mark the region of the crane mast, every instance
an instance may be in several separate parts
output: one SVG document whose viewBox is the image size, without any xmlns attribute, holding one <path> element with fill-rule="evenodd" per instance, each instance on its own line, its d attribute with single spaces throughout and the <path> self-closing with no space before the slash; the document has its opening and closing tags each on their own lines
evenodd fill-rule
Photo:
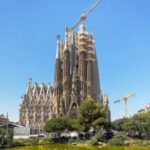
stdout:
<svg viewBox="0 0 150 150">
<path fill-rule="evenodd" d="M 135 96 L 135 93 L 134 92 L 130 94 L 121 98 L 121 99 L 114 101 L 115 104 L 120 102 L 123 101 L 124 101 L 125 107 L 125 111 L 124 109 L 125 113 L 125 116 L 127 119 L 128 115 L 128 99 L 133 96 Z"/>
<path fill-rule="evenodd" d="M 83 25 L 88 15 L 99 5 L 102 0 L 97 0 L 95 4 L 89 9 L 84 13 L 83 12 L 80 18 L 70 29 L 70 30 L 74 30 L 81 22 Z"/>
</svg>

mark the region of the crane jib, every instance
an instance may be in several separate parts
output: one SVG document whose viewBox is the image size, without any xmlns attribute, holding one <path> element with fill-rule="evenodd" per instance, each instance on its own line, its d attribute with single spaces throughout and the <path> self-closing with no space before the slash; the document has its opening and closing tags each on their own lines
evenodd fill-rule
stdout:
<svg viewBox="0 0 150 150">
<path fill-rule="evenodd" d="M 81 22 L 85 20 L 88 15 L 99 5 L 102 0 L 97 0 L 95 4 L 89 9 L 84 13 L 82 15 L 78 21 L 73 25 L 74 26 L 69 29 L 74 30 Z"/>
<path fill-rule="evenodd" d="M 132 93 L 127 96 L 122 97 L 121 99 L 114 101 L 115 104 L 120 102 L 123 101 L 124 101 L 125 107 L 125 116 L 127 119 L 128 115 L 128 99 L 133 96 L 135 96 L 135 93 L 134 92 Z"/>
</svg>

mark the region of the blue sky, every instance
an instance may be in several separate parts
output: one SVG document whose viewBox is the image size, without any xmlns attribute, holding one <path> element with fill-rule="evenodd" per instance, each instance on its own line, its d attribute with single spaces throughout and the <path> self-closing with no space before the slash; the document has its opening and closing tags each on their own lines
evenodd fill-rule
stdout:
<svg viewBox="0 0 150 150">
<path fill-rule="evenodd" d="M 6 114 L 8 112 L 11 120 L 16 121 L 18 120 L 18 109 L 21 102 L 21 97 L 25 92 L 28 80 L 31 76 L 34 82 L 50 82 L 53 86 L 53 78 L 55 60 L 56 36 L 58 33 L 64 38 L 64 29 L 65 25 L 72 26 L 78 19 L 82 11 L 90 7 L 96 0 L 56 0 L 21 0 L 1 0 L 0 3 L 0 114 L 2 113 Z M 86 23 L 87 31 L 92 28 L 96 44 L 99 67 L 101 86 L 102 90 L 108 94 L 110 102 L 112 117 L 114 119 L 122 117 L 124 113 L 124 103 L 114 105 L 113 101 L 124 95 L 134 91 L 136 92 L 136 96 L 129 100 L 129 114 L 131 115 L 135 113 L 147 103 L 150 102 L 150 8 L 149 10 L 150 0 L 103 0 L 93 13 L 88 16 Z"/>
</svg>

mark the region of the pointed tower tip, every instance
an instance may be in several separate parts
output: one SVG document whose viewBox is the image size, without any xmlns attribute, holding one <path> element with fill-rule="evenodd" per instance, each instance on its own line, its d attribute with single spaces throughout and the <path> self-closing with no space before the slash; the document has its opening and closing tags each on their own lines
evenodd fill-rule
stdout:
<svg viewBox="0 0 150 150">
<path fill-rule="evenodd" d="M 93 31 L 91 26 L 89 33 L 89 34 L 93 39 Z"/>
<path fill-rule="evenodd" d="M 65 27 L 65 31 L 68 32 L 69 30 L 69 29 L 66 25 Z"/>
<path fill-rule="evenodd" d="M 60 40 L 60 35 L 58 34 L 56 38 L 58 40 Z"/>
<path fill-rule="evenodd" d="M 32 83 L 32 78 L 30 76 L 29 81 L 29 85 L 33 84 Z"/>
<path fill-rule="evenodd" d="M 51 82 L 48 82 L 48 86 L 49 88 L 51 84 L 49 83 Z"/>
<path fill-rule="evenodd" d="M 68 35 L 69 29 L 66 25 L 65 30 L 65 43 L 64 50 L 67 50 L 68 48 Z"/>
<path fill-rule="evenodd" d="M 85 26 L 84 23 L 83 25 L 82 23 L 79 27 L 79 32 L 80 34 L 85 33 L 85 29 L 86 31 Z"/>
<path fill-rule="evenodd" d="M 57 45 L 56 54 L 56 58 L 60 58 L 60 35 L 57 35 L 57 39 L 56 37 L 57 41 Z"/>
</svg>

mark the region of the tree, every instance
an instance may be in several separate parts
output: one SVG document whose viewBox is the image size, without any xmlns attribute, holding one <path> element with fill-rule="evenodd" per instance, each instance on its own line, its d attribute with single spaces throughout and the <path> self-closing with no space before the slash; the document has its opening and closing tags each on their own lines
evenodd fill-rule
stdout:
<svg viewBox="0 0 150 150">
<path fill-rule="evenodd" d="M 79 113 L 78 118 L 79 124 L 83 127 L 83 131 L 85 132 L 89 131 L 92 126 L 95 130 L 101 128 L 105 123 L 105 111 L 104 107 L 99 103 L 101 102 L 91 99 L 87 99 L 85 100 L 81 103 L 81 104 L 79 108 Z"/>
<path fill-rule="evenodd" d="M 123 132 L 118 132 L 110 141 L 109 139 L 109 143 L 112 145 L 116 145 L 120 146 L 124 145 L 124 143 L 127 138 L 126 134 Z"/>
<path fill-rule="evenodd" d="M 54 118 L 52 119 L 47 121 L 45 125 L 44 130 L 49 133 L 52 132 L 56 132 L 60 138 L 60 134 L 66 130 L 70 128 L 70 123 L 69 118 L 62 116 L 64 117 L 60 117 L 60 116 L 56 118 Z"/>
<path fill-rule="evenodd" d="M 70 126 L 69 130 L 71 131 L 75 131 L 82 132 L 84 128 L 82 125 L 81 126 L 78 119 L 70 119 Z"/>
<path fill-rule="evenodd" d="M 124 117 L 125 118 L 118 119 L 112 122 L 112 127 L 114 130 L 121 131 L 125 131 L 125 127 L 126 125 L 125 124 L 129 122 L 129 119 Z"/>
<path fill-rule="evenodd" d="M 146 114 L 145 112 L 145 118 L 144 131 L 148 138 L 150 138 L 150 112 L 149 110 Z"/>
<path fill-rule="evenodd" d="M 139 113 L 134 115 L 133 117 L 129 118 L 124 118 L 116 120 L 113 122 L 112 123 L 113 130 L 114 129 L 118 131 L 125 131 L 130 136 L 138 136 L 139 138 L 146 137 L 150 137 L 150 110 L 149 112 Z"/>
<path fill-rule="evenodd" d="M 5 137 L 6 131 L 2 128 L 0 128 L 0 145 L 4 145 Z"/>
<path fill-rule="evenodd" d="M 11 128 L 8 128 L 8 133 L 6 133 L 6 129 L 4 128 L 0 128 L 0 144 L 2 147 L 6 146 L 7 143 L 7 146 L 11 146 L 12 145 L 13 131 Z"/>
<path fill-rule="evenodd" d="M 149 134 L 150 128 L 150 112 L 145 112 L 147 113 L 141 113 L 134 115 L 132 118 L 131 117 L 129 122 L 125 124 L 125 130 L 129 132 L 134 132 L 134 134 L 138 136 L 140 138 L 144 137 L 142 136 L 147 136 Z"/>
</svg>

